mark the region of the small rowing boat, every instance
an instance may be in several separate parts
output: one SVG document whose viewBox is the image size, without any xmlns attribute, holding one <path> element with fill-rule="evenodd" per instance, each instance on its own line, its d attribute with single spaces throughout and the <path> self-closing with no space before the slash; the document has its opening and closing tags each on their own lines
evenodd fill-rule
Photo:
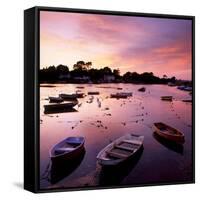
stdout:
<svg viewBox="0 0 200 200">
<path fill-rule="evenodd" d="M 134 156 L 140 150 L 143 145 L 144 136 L 141 136 L 133 134 L 128 134 L 117 139 L 113 142 L 111 143 L 101 150 L 97 156 L 97 160 L 100 165 L 105 166 L 114 166 L 119 165 L 119 164 L 124 162 Z"/>
<path fill-rule="evenodd" d="M 172 101 L 173 97 L 171 96 L 161 96 L 161 100 L 166 101 Z"/>
<path fill-rule="evenodd" d="M 79 156 L 80 154 L 84 149 L 84 145 L 85 139 L 82 137 L 69 137 L 65 139 L 58 143 L 52 147 L 49 152 L 51 160 L 55 163 L 56 162 L 60 162 L 65 161 L 72 160 Z"/>
<path fill-rule="evenodd" d="M 144 87 L 140 88 L 137 90 L 140 92 L 145 92 L 146 90 L 146 88 Z"/>
<path fill-rule="evenodd" d="M 79 93 L 67 94 L 61 93 L 63 94 L 59 94 L 59 98 L 60 97 L 65 100 L 76 100 L 78 98 L 83 98 L 84 97 L 84 93 Z"/>
<path fill-rule="evenodd" d="M 181 144 L 185 142 L 185 138 L 183 133 L 182 133 L 176 129 L 168 125 L 161 122 L 157 122 L 159 123 L 154 123 L 153 125 L 153 129 L 157 135 L 159 135 L 161 137 L 166 139 L 167 140 Z"/>
<path fill-rule="evenodd" d="M 113 98 L 118 98 L 116 99 L 123 98 L 127 98 L 127 95 L 124 95 L 116 93 L 117 94 L 111 94 L 110 97 Z"/>
<path fill-rule="evenodd" d="M 111 94 L 110 96 L 111 98 L 115 98 L 119 99 L 120 98 L 124 98 L 131 97 L 132 96 L 132 92 L 121 92 L 119 93 Z"/>
<path fill-rule="evenodd" d="M 49 102 L 52 103 L 60 103 L 64 101 L 61 97 L 49 97 Z"/>
<path fill-rule="evenodd" d="M 183 99 L 185 100 L 181 100 L 184 102 L 192 103 L 192 99 Z"/>
<path fill-rule="evenodd" d="M 89 94 L 87 95 L 99 95 L 101 93 L 97 91 L 91 91 L 87 93 Z"/>
<path fill-rule="evenodd" d="M 74 101 L 74 102 L 63 103 L 53 104 L 44 105 L 45 112 L 47 112 L 51 110 L 64 110 L 71 109 L 78 104 L 78 101 Z"/>
</svg>

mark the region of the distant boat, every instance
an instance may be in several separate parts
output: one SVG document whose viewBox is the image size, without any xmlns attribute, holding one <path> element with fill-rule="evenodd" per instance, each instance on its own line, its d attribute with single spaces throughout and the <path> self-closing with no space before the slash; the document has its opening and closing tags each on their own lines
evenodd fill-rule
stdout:
<svg viewBox="0 0 200 200">
<path fill-rule="evenodd" d="M 75 87 L 79 89 L 84 89 L 86 87 L 80 86 Z"/>
<path fill-rule="evenodd" d="M 157 135 L 158 134 L 161 137 L 166 139 L 167 140 L 181 144 L 185 142 L 184 134 L 182 133 L 176 129 L 165 124 L 161 122 L 157 122 L 159 123 L 154 123 L 153 125 L 153 129 Z"/>
<path fill-rule="evenodd" d="M 118 87 L 117 90 L 122 90 L 124 88 Z"/>
<path fill-rule="evenodd" d="M 192 99 L 186 99 L 181 101 L 185 102 L 191 102 L 192 104 Z"/>
<path fill-rule="evenodd" d="M 144 136 L 141 136 L 132 134 L 128 134 L 119 138 L 101 150 L 97 156 L 97 161 L 100 165 L 105 166 L 116 166 L 124 162 L 132 157 L 142 148 L 143 144 Z"/>
<path fill-rule="evenodd" d="M 188 86 L 185 86 L 181 85 L 183 86 L 178 86 L 177 89 L 185 91 L 192 91 L 192 87 Z"/>
<path fill-rule="evenodd" d="M 60 103 L 64 101 L 61 97 L 49 97 L 50 104 L 51 103 Z"/>
<path fill-rule="evenodd" d="M 170 82 L 169 81 L 167 85 L 173 87 L 177 86 L 176 85 L 175 83 Z"/>
<path fill-rule="evenodd" d="M 84 93 L 80 92 L 76 92 L 75 94 L 77 97 L 78 98 L 83 98 L 84 97 Z"/>
<path fill-rule="evenodd" d="M 143 92 L 147 91 L 146 90 L 146 88 L 144 87 L 140 88 L 139 87 L 138 91 Z"/>
<path fill-rule="evenodd" d="M 127 95 L 129 97 L 133 95 L 133 93 L 131 92 L 119 92 L 121 93 L 116 93 L 118 94 Z"/>
<path fill-rule="evenodd" d="M 192 87 L 188 86 L 186 86 L 186 88 L 185 86 L 183 90 L 186 91 L 192 91 Z"/>
<path fill-rule="evenodd" d="M 185 86 L 181 85 L 182 86 L 178 86 L 177 89 L 182 90 L 184 90 Z"/>
<path fill-rule="evenodd" d="M 91 91 L 87 93 L 89 94 L 87 95 L 99 95 L 101 93 L 97 91 Z"/>
<path fill-rule="evenodd" d="M 111 94 L 110 97 L 113 98 L 126 98 L 132 96 L 132 92 L 119 92 L 121 93 Z"/>
<path fill-rule="evenodd" d="M 115 93 L 117 94 L 111 94 L 110 97 L 113 98 L 118 98 L 116 99 L 123 98 L 127 98 L 128 96 L 127 95 L 119 94 Z"/>
<path fill-rule="evenodd" d="M 74 100 L 78 98 L 83 98 L 84 97 L 84 93 L 79 93 L 67 94 L 61 93 L 63 94 L 59 94 L 59 98 L 60 97 L 65 100 Z"/>
<path fill-rule="evenodd" d="M 161 96 L 161 100 L 168 101 L 172 101 L 173 97 L 171 96 Z"/>
<path fill-rule="evenodd" d="M 85 140 L 84 137 L 69 137 L 65 139 L 58 143 L 54 146 L 52 148 L 49 152 L 51 160 L 55 163 L 56 162 L 60 162 L 65 161 L 72 160 L 79 156 L 84 149 L 84 144 Z"/>
<path fill-rule="evenodd" d="M 52 104 L 44 105 L 45 112 L 47 112 L 51 110 L 64 110 L 71 109 L 78 104 L 78 101 L 73 101 L 75 102 L 62 103 Z"/>
</svg>

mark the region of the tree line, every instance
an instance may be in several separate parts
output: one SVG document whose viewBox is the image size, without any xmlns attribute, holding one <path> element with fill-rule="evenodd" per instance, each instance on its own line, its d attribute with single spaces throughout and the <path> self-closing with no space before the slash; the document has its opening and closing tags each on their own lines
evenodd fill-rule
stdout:
<svg viewBox="0 0 200 200">
<path fill-rule="evenodd" d="M 154 75 L 153 72 L 145 72 L 140 74 L 136 72 L 126 72 L 125 74 L 121 75 L 120 74 L 120 70 L 118 69 L 113 69 L 113 70 L 109 67 L 108 66 L 98 69 L 92 67 L 92 62 L 89 62 L 79 61 L 73 65 L 73 70 L 70 71 L 68 66 L 67 65 L 63 65 L 61 64 L 57 66 L 50 66 L 39 70 L 39 79 L 41 83 L 55 83 L 60 82 L 71 83 L 88 82 L 97 83 L 112 82 L 121 83 L 119 82 L 126 83 L 140 83 L 155 84 L 153 83 L 161 84 L 165 84 L 169 82 L 175 83 L 176 79 L 175 77 L 171 77 L 169 78 L 165 75 L 161 78 Z"/>
</svg>

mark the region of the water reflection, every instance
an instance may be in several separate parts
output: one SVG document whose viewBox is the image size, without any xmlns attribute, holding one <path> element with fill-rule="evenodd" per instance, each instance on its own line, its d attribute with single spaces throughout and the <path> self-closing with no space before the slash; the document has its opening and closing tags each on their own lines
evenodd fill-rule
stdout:
<svg viewBox="0 0 200 200">
<path fill-rule="evenodd" d="M 182 155 L 183 155 L 184 147 L 182 144 L 178 144 L 174 142 L 168 141 L 165 139 L 164 139 L 158 135 L 154 132 L 153 135 L 154 138 L 161 144 L 167 148 L 173 151 Z"/>
<path fill-rule="evenodd" d="M 76 170 L 81 163 L 85 155 L 85 149 L 83 149 L 83 150 L 79 156 L 73 159 L 65 161 L 57 162 L 52 162 L 50 173 L 50 183 L 53 184 L 57 183 L 58 182 L 64 178 L 68 176 L 74 171 Z"/>
<path fill-rule="evenodd" d="M 128 176 L 131 171 L 134 170 L 134 169 L 138 163 L 143 153 L 143 148 L 144 150 L 143 146 L 138 153 L 132 158 L 126 161 L 120 165 L 118 166 L 106 167 L 102 167 L 102 168 L 99 175 L 99 184 L 103 186 L 112 186 L 117 185 L 122 182 L 125 177 Z"/>
<path fill-rule="evenodd" d="M 73 108 L 69 108 L 63 109 L 64 108 L 59 109 L 61 108 L 56 108 L 55 110 L 55 108 L 51 110 L 46 110 L 45 109 L 44 114 L 55 114 L 62 113 L 73 112 L 77 112 L 77 110 Z"/>
<path fill-rule="evenodd" d="M 40 119 L 41 123 L 40 128 L 40 188 L 57 187 L 70 187 L 93 186 L 124 184 L 142 183 L 151 183 L 155 181 L 191 180 L 192 174 L 192 169 L 190 164 L 192 161 L 192 141 L 192 130 L 191 126 L 192 122 L 192 108 L 191 103 L 182 102 L 182 99 L 186 99 L 190 97 L 188 93 L 165 85 L 145 85 L 146 89 L 144 93 L 137 91 L 139 87 L 144 87 L 144 85 L 124 84 L 114 84 L 90 85 L 84 84 L 82 91 L 86 94 L 90 91 L 99 91 L 100 95 L 92 97 L 87 96 L 78 100 L 78 104 L 72 110 L 57 110 L 53 112 L 44 114 L 44 105 L 49 104 L 47 97 L 52 96 L 57 96 L 61 93 L 74 93 L 79 85 L 73 84 L 57 84 L 56 87 L 44 87 L 40 88 Z M 131 159 L 128 165 L 119 169 L 105 170 L 100 167 L 96 168 L 96 156 L 101 149 L 116 139 L 130 132 L 146 136 L 144 146 L 145 150 L 139 162 L 132 162 Z M 52 166 L 52 171 L 51 182 L 47 179 L 43 179 L 43 175 L 46 171 L 46 167 L 49 161 L 49 149 L 64 138 L 71 136 L 82 136 L 86 139 L 85 147 L 87 151 L 81 163 L 77 168 L 72 165 L 71 170 L 62 167 Z M 185 139 L 184 150 L 182 146 L 172 145 L 165 141 L 157 139 L 153 136 L 150 128 L 155 121 L 162 121 L 176 128 L 185 134 Z M 133 92 L 133 96 L 126 99 L 119 100 L 110 98 L 110 94 L 118 92 L 116 87 L 123 88 L 121 92 Z M 170 103 L 161 101 L 159 97 L 166 95 L 173 96 L 175 100 Z M 173 172 L 169 173 L 169 162 Z M 54 116 L 53 113 L 59 113 Z"/>
</svg>

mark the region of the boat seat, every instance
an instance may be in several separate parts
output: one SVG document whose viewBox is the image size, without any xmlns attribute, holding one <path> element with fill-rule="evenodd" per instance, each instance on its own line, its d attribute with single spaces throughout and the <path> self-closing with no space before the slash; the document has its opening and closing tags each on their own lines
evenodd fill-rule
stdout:
<svg viewBox="0 0 200 200">
<path fill-rule="evenodd" d="M 122 154 L 114 152 L 106 151 L 106 152 L 109 156 L 114 157 L 120 159 L 124 159 L 128 157 L 127 155 Z"/>
<path fill-rule="evenodd" d="M 141 145 L 141 141 L 135 140 L 123 140 L 123 142 L 124 142 L 136 145 Z"/>
<path fill-rule="evenodd" d="M 57 148 L 55 151 L 56 154 L 61 154 L 66 152 L 70 152 L 74 150 L 74 148 L 68 147 L 60 147 L 62 148 Z"/>
<path fill-rule="evenodd" d="M 122 145 L 116 145 L 118 144 L 114 145 L 114 147 L 124 150 L 133 152 L 132 151 L 134 150 L 134 148 L 126 147 Z"/>
</svg>

